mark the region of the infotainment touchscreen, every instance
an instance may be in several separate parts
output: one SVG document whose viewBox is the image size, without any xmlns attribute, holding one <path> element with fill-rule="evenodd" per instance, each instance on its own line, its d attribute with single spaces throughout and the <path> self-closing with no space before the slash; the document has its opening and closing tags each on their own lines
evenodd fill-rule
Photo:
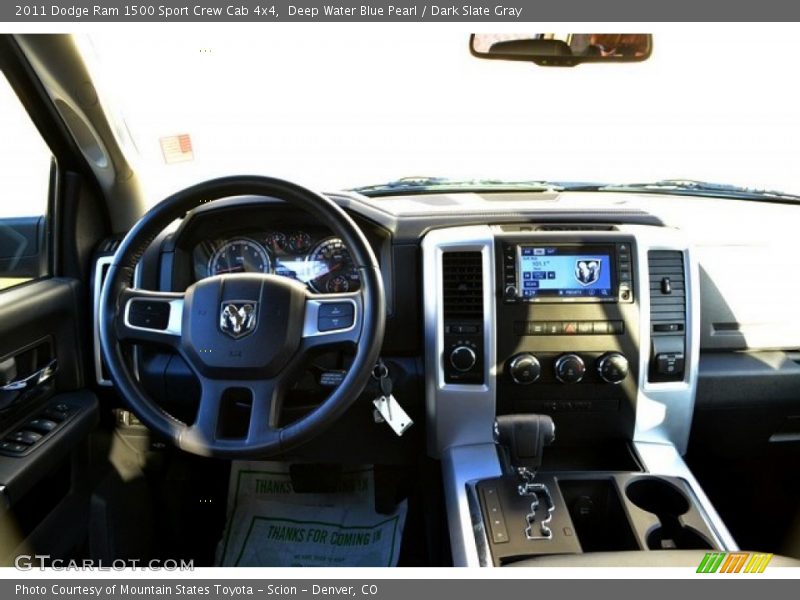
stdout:
<svg viewBox="0 0 800 600">
<path fill-rule="evenodd" d="M 530 301 L 616 301 L 614 266 L 615 258 L 613 246 L 536 246 L 520 245 L 518 249 L 518 294 L 522 299 Z"/>
</svg>

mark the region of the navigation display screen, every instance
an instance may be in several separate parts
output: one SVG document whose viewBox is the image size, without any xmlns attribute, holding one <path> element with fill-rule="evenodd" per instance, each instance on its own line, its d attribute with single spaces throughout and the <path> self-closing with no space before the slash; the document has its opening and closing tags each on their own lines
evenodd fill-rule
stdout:
<svg viewBox="0 0 800 600">
<path fill-rule="evenodd" d="M 520 297 L 529 301 L 567 301 L 571 299 L 590 301 L 616 301 L 616 296 L 613 281 L 614 248 L 609 246 L 531 246 L 519 246 L 518 262 L 518 288 Z"/>
</svg>

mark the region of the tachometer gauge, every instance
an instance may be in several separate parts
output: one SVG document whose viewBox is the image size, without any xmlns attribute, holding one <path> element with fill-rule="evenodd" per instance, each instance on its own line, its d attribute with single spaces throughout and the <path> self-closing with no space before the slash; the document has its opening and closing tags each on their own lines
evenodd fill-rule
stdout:
<svg viewBox="0 0 800 600">
<path fill-rule="evenodd" d="M 310 265 L 310 274 L 309 285 L 316 291 L 322 293 L 339 293 L 358 290 L 360 286 L 360 278 L 358 272 L 355 268 L 349 252 L 340 238 L 328 238 L 318 243 L 305 259 Z"/>
<path fill-rule="evenodd" d="M 292 233 L 288 237 L 288 250 L 294 254 L 303 254 L 307 252 L 311 246 L 312 242 L 311 236 L 307 233 L 302 231 L 297 231 Z"/>
<path fill-rule="evenodd" d="M 216 250 L 209 261 L 209 275 L 217 275 L 231 273 L 257 272 L 269 273 L 271 269 L 270 257 L 264 247 L 254 240 L 243 238 L 239 238 L 228 241 Z"/>
<path fill-rule="evenodd" d="M 274 253 L 286 251 L 288 242 L 286 234 L 282 232 L 272 232 L 266 236 L 266 247 Z"/>
</svg>

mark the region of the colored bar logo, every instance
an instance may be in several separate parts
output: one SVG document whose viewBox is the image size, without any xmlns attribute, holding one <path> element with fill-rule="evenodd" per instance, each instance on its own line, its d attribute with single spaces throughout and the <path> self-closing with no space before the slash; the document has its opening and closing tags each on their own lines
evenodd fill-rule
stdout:
<svg viewBox="0 0 800 600">
<path fill-rule="evenodd" d="M 719 552 L 714 552 L 705 554 L 696 571 L 698 573 L 763 573 L 773 556 L 771 553 Z"/>
</svg>

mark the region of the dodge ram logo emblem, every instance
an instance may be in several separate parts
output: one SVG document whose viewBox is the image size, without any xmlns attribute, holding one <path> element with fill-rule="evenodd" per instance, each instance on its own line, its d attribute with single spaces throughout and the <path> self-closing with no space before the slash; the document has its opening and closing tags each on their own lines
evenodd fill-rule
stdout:
<svg viewBox="0 0 800 600">
<path fill-rule="evenodd" d="M 601 259 L 580 259 L 576 261 L 575 268 L 575 276 L 578 282 L 584 286 L 588 286 L 598 281 L 601 273 Z"/>
<path fill-rule="evenodd" d="M 236 302 L 226 302 L 222 304 L 220 316 L 220 328 L 222 332 L 235 339 L 238 339 L 247 335 L 255 329 L 257 317 L 257 303 L 248 301 L 238 301 Z"/>
</svg>

